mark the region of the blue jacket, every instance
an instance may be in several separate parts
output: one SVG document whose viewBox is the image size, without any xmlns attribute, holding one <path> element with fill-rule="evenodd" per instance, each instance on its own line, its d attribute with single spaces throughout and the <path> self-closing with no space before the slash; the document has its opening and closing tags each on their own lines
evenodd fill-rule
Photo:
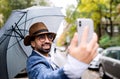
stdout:
<svg viewBox="0 0 120 79">
<path fill-rule="evenodd" d="M 64 72 L 63 68 L 60 68 L 56 70 L 55 71 L 45 58 L 39 55 L 34 51 L 32 51 L 32 53 L 29 57 L 27 61 L 27 71 L 29 79 L 70 79 L 67 77 L 68 76 L 64 74 Z"/>
</svg>

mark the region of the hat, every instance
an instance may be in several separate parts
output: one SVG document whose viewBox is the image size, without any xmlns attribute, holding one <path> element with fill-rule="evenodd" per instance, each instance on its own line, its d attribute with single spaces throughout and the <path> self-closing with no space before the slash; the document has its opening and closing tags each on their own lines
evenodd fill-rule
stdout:
<svg viewBox="0 0 120 79">
<path fill-rule="evenodd" d="M 38 22 L 34 24 L 30 27 L 29 31 L 29 35 L 27 35 L 24 39 L 24 45 L 27 46 L 31 45 L 31 40 L 36 36 L 42 34 L 49 34 L 47 33 L 52 34 L 54 35 L 54 39 L 53 40 L 55 39 L 56 34 L 52 32 L 49 32 L 46 26 L 43 22 Z"/>
</svg>

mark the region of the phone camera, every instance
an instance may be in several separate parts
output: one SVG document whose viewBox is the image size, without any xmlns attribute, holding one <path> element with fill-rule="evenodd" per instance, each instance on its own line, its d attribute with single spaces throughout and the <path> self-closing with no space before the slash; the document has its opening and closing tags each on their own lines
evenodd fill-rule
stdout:
<svg viewBox="0 0 120 79">
<path fill-rule="evenodd" d="M 79 21 L 79 25 L 81 28 L 81 21 Z"/>
</svg>

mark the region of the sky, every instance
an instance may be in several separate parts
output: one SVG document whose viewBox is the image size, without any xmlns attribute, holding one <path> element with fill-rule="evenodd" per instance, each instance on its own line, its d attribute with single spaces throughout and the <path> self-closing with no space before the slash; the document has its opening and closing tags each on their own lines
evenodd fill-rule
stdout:
<svg viewBox="0 0 120 79">
<path fill-rule="evenodd" d="M 77 3 L 76 0 L 50 0 L 53 4 L 54 5 L 58 7 L 62 7 L 64 9 L 62 10 L 65 15 L 65 11 L 67 7 L 67 6 L 71 5 L 75 5 L 76 7 Z"/>
<path fill-rule="evenodd" d="M 65 11 L 68 6 L 71 5 L 77 6 L 77 4 L 76 0 L 50 0 L 53 4 L 54 6 L 58 7 L 62 7 L 62 11 L 65 16 L 65 12 L 67 11 Z M 60 28 L 59 28 L 57 36 L 59 37 L 63 31 L 64 27 L 64 26 L 65 25 L 61 24 Z"/>
<path fill-rule="evenodd" d="M 62 6 L 66 7 L 68 5 L 72 4 L 76 4 L 76 0 L 49 0 L 51 1 L 57 6 L 62 7 Z"/>
</svg>

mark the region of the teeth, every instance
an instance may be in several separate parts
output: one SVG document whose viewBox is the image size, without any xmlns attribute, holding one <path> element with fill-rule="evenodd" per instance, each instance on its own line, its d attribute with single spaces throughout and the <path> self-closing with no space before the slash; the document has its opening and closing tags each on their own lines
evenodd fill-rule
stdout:
<svg viewBox="0 0 120 79">
<path fill-rule="evenodd" d="M 51 46 L 47 45 L 42 46 L 45 48 L 51 48 L 49 47 Z"/>
</svg>

